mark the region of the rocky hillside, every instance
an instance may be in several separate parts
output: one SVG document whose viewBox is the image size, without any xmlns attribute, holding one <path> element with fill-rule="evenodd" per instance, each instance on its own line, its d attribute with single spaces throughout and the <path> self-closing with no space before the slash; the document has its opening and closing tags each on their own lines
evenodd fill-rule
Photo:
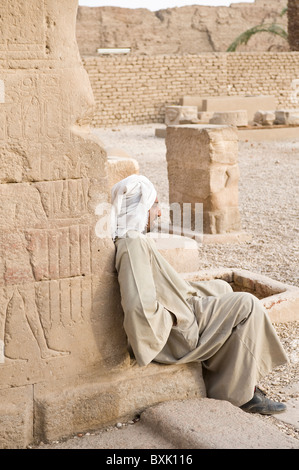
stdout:
<svg viewBox="0 0 299 470">
<path fill-rule="evenodd" d="M 287 0 L 255 0 L 255 4 L 241 3 L 233 4 L 229 7 L 209 7 L 196 5 L 165 9 L 153 12 L 146 9 L 131 9 L 115 7 L 79 7 L 77 19 L 77 39 L 81 55 L 95 55 L 98 48 L 130 47 L 132 53 L 152 55 L 161 54 L 193 54 L 205 52 L 223 52 L 240 33 L 258 24 L 277 22 L 287 30 L 287 16 L 280 17 L 281 10 L 287 5 Z M 266 33 L 259 33 L 252 37 L 246 46 L 241 46 L 237 51 L 267 51 L 288 50 L 287 42 L 277 36 Z"/>
</svg>

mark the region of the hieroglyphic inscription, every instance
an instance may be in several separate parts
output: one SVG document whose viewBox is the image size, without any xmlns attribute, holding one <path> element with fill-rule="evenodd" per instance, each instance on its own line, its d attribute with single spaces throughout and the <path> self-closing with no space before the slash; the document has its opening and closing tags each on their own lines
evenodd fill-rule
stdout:
<svg viewBox="0 0 299 470">
<path fill-rule="evenodd" d="M 35 280 L 58 279 L 82 275 L 89 275 L 91 271 L 90 244 L 90 227 L 86 225 L 74 225 L 57 229 L 35 230 L 26 230 L 26 238 L 28 243 L 27 247 L 30 257 Z"/>
<path fill-rule="evenodd" d="M 4 337 L 4 349 L 5 357 L 10 359 L 27 360 L 30 358 L 30 354 L 35 345 L 34 338 L 26 317 L 24 301 L 17 288 L 15 288 L 12 296 L 7 305 L 5 322 Z"/>
<path fill-rule="evenodd" d="M 0 363 L 4 386 L 26 385 L 50 378 L 55 374 L 71 374 L 72 365 L 77 366 L 77 339 L 81 340 L 87 352 L 84 362 L 88 365 L 94 351 L 99 358 L 97 345 L 93 345 L 93 322 L 99 322 L 98 311 L 94 306 L 94 294 L 103 287 L 93 280 L 96 264 L 106 266 L 107 250 L 103 243 L 102 259 L 94 239 L 93 226 L 94 214 L 92 206 L 98 199 L 107 198 L 107 172 L 106 152 L 88 130 L 93 104 L 91 88 L 76 47 L 74 31 L 76 2 L 68 1 L 22 0 L 18 1 L 0 0 L 0 227 Z M 58 362 L 59 367 L 48 368 L 48 360 L 40 364 L 40 360 L 64 355 L 70 353 L 70 357 Z M 97 307 L 106 313 L 106 288 L 105 295 L 97 297 Z M 89 318 L 94 307 L 95 317 Z M 17 378 L 20 369 L 23 376 Z M 79 364 L 83 356 L 80 351 Z"/>
<path fill-rule="evenodd" d="M 46 214 L 49 219 L 60 218 L 58 219 L 82 216 L 87 210 L 89 183 L 89 179 L 78 179 L 76 180 L 62 180 L 50 182 L 44 182 L 36 183 L 35 186 L 40 192 L 41 200 L 43 206 Z"/>
<path fill-rule="evenodd" d="M 28 140 L 32 139 L 36 142 L 70 140 L 70 119 L 69 115 L 70 107 L 66 93 L 61 94 L 61 77 L 58 73 L 50 75 L 43 73 L 34 72 L 29 75 L 27 71 L 23 73 L 15 75 L 8 73 L 4 82 L 5 88 L 5 103 L 1 103 L 0 128 L 0 136 L 1 140 L 16 139 Z"/>
<path fill-rule="evenodd" d="M 30 285 L 26 285 L 14 286 L 6 288 L 0 290 L 1 309 L 0 310 L 0 364 L 9 364 L 13 361 L 27 361 L 39 357 L 42 359 L 67 355 L 70 352 L 53 349 L 48 346 L 47 331 L 42 324 L 36 301 L 36 297 L 34 284 Z"/>
<path fill-rule="evenodd" d="M 90 277 L 78 277 L 52 281 L 40 282 L 36 283 L 36 301 L 39 309 L 42 313 L 41 320 L 44 330 L 48 332 L 53 328 L 64 326 L 64 327 L 71 326 L 88 319 L 92 308 L 92 281 Z"/>
<path fill-rule="evenodd" d="M 32 273 L 32 269 L 26 246 L 26 241 L 23 233 L 17 230 L 12 231 L 0 230 L 0 287 L 2 286 L 20 284 L 27 282 L 33 282 L 34 278 Z"/>
</svg>

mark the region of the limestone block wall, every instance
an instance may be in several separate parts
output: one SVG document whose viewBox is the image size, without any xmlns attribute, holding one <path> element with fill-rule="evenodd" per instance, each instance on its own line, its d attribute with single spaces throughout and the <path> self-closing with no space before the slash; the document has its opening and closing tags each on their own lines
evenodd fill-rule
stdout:
<svg viewBox="0 0 299 470">
<path fill-rule="evenodd" d="M 99 57 L 89 56 L 83 58 L 83 63 L 88 73 L 96 102 L 96 108 L 93 120 L 93 126 L 111 126 L 117 123 L 132 124 L 141 124 L 151 122 L 164 122 L 165 106 L 169 104 L 179 104 L 180 97 L 186 94 L 214 94 L 226 92 L 226 77 L 219 74 L 218 66 L 225 68 L 225 55 L 217 54 L 205 54 L 198 56 L 137 56 Z"/>
<path fill-rule="evenodd" d="M 94 126 L 112 126 L 118 123 L 123 124 L 140 124 L 154 122 L 164 122 L 166 105 L 178 105 L 182 97 L 186 95 L 214 96 L 229 95 L 275 95 L 277 108 L 299 108 L 299 98 L 294 87 L 299 77 L 299 52 L 280 52 L 252 53 L 236 53 L 207 53 L 194 55 L 118 56 L 89 56 L 83 57 L 83 64 L 89 75 L 96 102 L 95 114 L 92 122 Z"/>
<path fill-rule="evenodd" d="M 275 95 L 277 108 L 299 108 L 299 99 L 294 94 L 293 85 L 293 81 L 298 79 L 299 75 L 299 52 L 286 52 L 274 53 L 231 53 L 227 54 L 227 87 L 230 94 Z"/>
</svg>

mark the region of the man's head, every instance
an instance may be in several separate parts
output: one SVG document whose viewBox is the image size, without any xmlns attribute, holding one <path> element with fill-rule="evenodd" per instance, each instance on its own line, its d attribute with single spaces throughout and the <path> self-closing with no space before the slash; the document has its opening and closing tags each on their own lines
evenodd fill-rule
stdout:
<svg viewBox="0 0 299 470">
<path fill-rule="evenodd" d="M 113 186 L 111 193 L 112 210 L 111 215 L 111 226 L 113 239 L 123 237 L 129 230 L 133 230 L 141 232 L 152 229 L 153 222 L 159 215 L 159 211 L 156 191 L 153 185 L 145 176 L 139 175 L 131 175 Z"/>
<path fill-rule="evenodd" d="M 158 198 L 156 197 L 155 201 L 151 208 L 149 209 L 148 213 L 147 232 L 148 232 L 154 229 L 158 217 L 161 217 L 161 207 L 160 209 Z"/>
</svg>

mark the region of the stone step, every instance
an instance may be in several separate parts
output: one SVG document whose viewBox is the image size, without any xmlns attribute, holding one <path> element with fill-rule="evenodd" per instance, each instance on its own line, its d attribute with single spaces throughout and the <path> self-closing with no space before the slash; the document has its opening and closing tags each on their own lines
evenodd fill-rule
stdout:
<svg viewBox="0 0 299 470">
<path fill-rule="evenodd" d="M 43 444 L 38 448 L 47 449 L 113 449 L 109 457 L 117 458 L 118 454 L 113 450 L 118 449 L 191 449 L 190 454 L 192 460 L 192 449 L 299 449 L 299 440 L 285 434 L 276 426 L 259 415 L 249 414 L 227 402 L 205 398 L 194 398 L 186 400 L 170 401 L 148 408 L 142 413 L 138 422 L 131 424 L 115 426 L 89 435 L 73 438 L 61 443 Z M 136 451 L 128 455 L 139 456 Z M 145 455 L 155 455 L 154 451 Z"/>
</svg>

